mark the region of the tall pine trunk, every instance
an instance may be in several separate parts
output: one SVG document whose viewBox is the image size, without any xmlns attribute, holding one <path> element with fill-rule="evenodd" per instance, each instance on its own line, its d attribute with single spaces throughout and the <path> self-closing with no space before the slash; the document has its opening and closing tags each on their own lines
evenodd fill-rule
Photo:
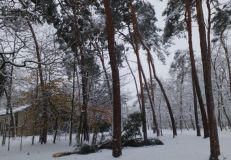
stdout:
<svg viewBox="0 0 231 160">
<path fill-rule="evenodd" d="M 194 107 L 194 112 L 195 120 L 196 128 L 197 136 L 201 136 L 200 126 L 199 123 L 198 113 L 197 108 L 197 97 L 195 85 L 192 77 L 192 85 L 193 93 L 194 105 L 193 103 Z"/>
<path fill-rule="evenodd" d="M 164 88 L 161 82 L 156 74 L 155 69 L 155 68 L 152 56 L 150 52 L 150 50 L 145 44 L 143 41 L 143 39 L 139 31 L 138 26 L 136 14 L 134 6 L 133 7 L 132 2 L 130 2 L 131 14 L 131 20 L 133 24 L 135 35 L 134 34 L 134 39 L 138 38 L 137 39 L 137 41 L 141 43 L 141 44 L 147 52 L 147 55 L 152 67 L 153 75 L 157 82 L 160 87 L 163 94 L 164 98 L 166 102 L 170 117 L 171 121 L 171 123 L 173 131 L 173 137 L 176 136 L 177 136 L 177 131 L 174 116 L 173 114 L 171 105 Z M 143 74 L 144 80 L 146 79 L 145 76 L 145 74 Z M 150 100 L 151 106 L 152 104 L 152 100 Z M 149 97 L 151 95 L 148 93 Z M 150 91 L 147 89 L 148 92 Z"/>
<path fill-rule="evenodd" d="M 80 61 L 81 65 L 81 73 L 82 77 L 81 81 L 82 91 L 82 99 L 83 103 L 81 109 L 81 113 L 80 120 L 82 124 L 81 123 L 83 135 L 84 140 L 89 141 L 89 133 L 88 118 L 87 114 L 88 100 L 88 80 L 86 68 L 85 69 L 86 64 L 85 60 L 85 56 L 83 52 L 83 50 L 80 46 L 80 51 L 81 57 Z"/>
<path fill-rule="evenodd" d="M 70 125 L 69 140 L 69 146 L 73 145 L 72 144 L 72 140 L 73 126 L 73 118 L 75 106 L 75 96 L 76 80 L 75 81 L 76 73 L 76 66 L 77 68 L 76 63 L 77 63 L 76 60 L 77 59 L 76 56 L 78 55 L 74 54 L 74 60 L 73 71 L 73 75 L 72 79 L 73 77 L 72 81 L 73 79 L 72 84 L 72 99 L 71 110 L 70 121 Z"/>
<path fill-rule="evenodd" d="M 171 105 L 165 90 L 160 80 L 156 74 L 155 67 L 153 61 L 151 61 L 153 72 L 154 77 L 156 80 L 160 88 L 165 100 L 169 114 L 171 122 L 171 124 L 173 132 L 173 137 L 177 136 L 177 132 L 175 120 L 172 109 Z M 150 55 L 150 52 L 149 53 Z"/>
<path fill-rule="evenodd" d="M 192 33 L 192 24 L 191 9 L 192 5 L 191 0 L 186 0 L 186 17 L 185 17 L 187 25 L 188 35 L 188 40 L 189 50 L 191 66 L 191 71 L 193 84 L 195 87 L 196 95 L 197 95 L 200 108 L 202 118 L 202 122 L 204 131 L 204 138 L 210 137 L 209 136 L 209 132 L 207 116 L 206 111 L 205 109 L 202 95 L 198 78 L 197 74 L 197 70 L 196 68 L 194 54 L 193 50 Z"/>
<path fill-rule="evenodd" d="M 210 15 L 211 17 L 210 10 L 211 12 L 209 4 L 210 5 L 208 1 L 207 2 L 209 16 L 208 17 L 209 21 L 208 25 L 208 34 L 206 37 L 206 33 L 205 24 L 203 11 L 202 4 L 202 0 L 196 0 L 197 20 L 199 27 L 200 44 L 202 61 L 203 66 L 204 80 L 205 92 L 206 96 L 207 108 L 209 122 L 210 140 L 210 160 L 218 160 L 218 157 L 220 154 L 219 140 L 217 130 L 217 126 L 215 114 L 215 109 L 213 95 L 212 87 L 211 68 L 211 57 L 210 36 L 210 24 L 211 26 L 210 19 Z M 208 39 L 205 38 L 208 36 Z"/>
<path fill-rule="evenodd" d="M 148 57 L 148 61 L 147 59 L 149 68 L 150 82 L 151 97 L 153 105 L 154 106 L 151 106 L 152 113 L 153 125 L 153 129 L 154 133 L 155 131 L 157 132 L 157 136 L 160 136 L 160 131 L 159 126 L 157 120 L 155 109 L 155 102 L 154 89 L 155 87 L 153 83 L 153 77 L 152 73 L 151 64 L 149 58 L 151 57 Z"/>
<path fill-rule="evenodd" d="M 143 131 L 144 137 L 144 141 L 146 144 L 147 140 L 147 131 L 146 120 L 146 116 L 144 100 L 143 85 L 142 80 L 142 76 L 144 81 L 146 91 L 147 91 L 148 98 L 152 109 L 153 107 L 154 109 L 154 102 L 151 96 L 150 90 L 148 86 L 148 83 L 146 78 L 145 73 L 142 66 L 139 54 L 139 31 L 138 27 L 137 18 L 135 13 L 136 13 L 134 6 L 132 4 L 132 0 L 129 4 L 129 5 L 131 12 L 131 22 L 133 26 L 133 33 L 131 36 L 133 37 L 132 41 L 134 42 L 133 46 L 137 59 L 138 67 L 140 82 L 141 95 L 142 113 Z M 156 125 L 158 129 L 158 127 L 157 123 L 154 124 Z M 158 134 L 159 136 L 159 132 L 158 130 Z M 152 118 L 156 119 L 155 117 Z M 131 32 L 129 33 L 131 34 Z"/>
<path fill-rule="evenodd" d="M 112 153 L 113 157 L 118 157 L 122 155 L 121 135 L 121 107 L 120 88 L 120 80 L 118 67 L 117 62 L 117 58 L 115 50 L 115 45 L 114 47 L 115 42 L 114 31 L 114 26 L 112 13 L 110 5 L 110 0 L 103 0 L 105 9 L 106 19 L 106 29 L 108 38 L 108 47 L 110 59 L 110 63 L 112 72 L 113 90 L 113 136 Z"/>
</svg>

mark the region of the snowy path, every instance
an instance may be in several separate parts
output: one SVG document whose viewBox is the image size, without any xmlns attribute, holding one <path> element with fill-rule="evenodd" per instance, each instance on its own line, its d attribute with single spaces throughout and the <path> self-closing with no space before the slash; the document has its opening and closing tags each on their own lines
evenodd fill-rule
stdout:
<svg viewBox="0 0 231 160">
<path fill-rule="evenodd" d="M 200 137 L 196 137 L 193 131 L 189 132 L 185 131 L 183 134 L 179 133 L 178 138 L 173 139 L 170 131 L 165 132 L 163 137 L 159 138 L 164 142 L 165 145 L 159 146 L 144 147 L 134 148 L 124 148 L 122 157 L 118 158 L 118 160 L 196 160 L 208 160 L 209 154 L 209 143 L 208 139 L 204 139 Z M 63 138 L 63 139 L 55 144 L 50 143 L 46 145 L 35 144 L 34 146 L 29 145 L 32 138 L 28 137 L 23 140 L 24 141 L 23 148 L 22 152 L 19 151 L 19 145 L 20 139 L 12 140 L 11 151 L 7 152 L 7 147 L 0 147 L 0 160 L 109 160 L 113 159 L 110 150 L 103 150 L 99 152 L 94 154 L 84 155 L 76 155 L 68 156 L 60 158 L 52 158 L 52 154 L 59 151 L 69 151 L 74 148 L 68 146 L 68 141 Z M 222 159 L 231 160 L 231 148 L 230 150 L 231 142 L 231 131 L 227 131 L 220 134 L 220 142 L 222 154 Z"/>
</svg>

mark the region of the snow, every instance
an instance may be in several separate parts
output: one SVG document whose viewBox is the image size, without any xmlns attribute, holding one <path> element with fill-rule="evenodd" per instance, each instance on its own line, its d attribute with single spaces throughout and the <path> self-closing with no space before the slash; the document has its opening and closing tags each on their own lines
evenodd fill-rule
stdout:
<svg viewBox="0 0 231 160">
<path fill-rule="evenodd" d="M 29 105 L 25 105 L 21 106 L 18 107 L 14 108 L 13 109 L 13 113 L 16 113 L 21 111 L 31 106 Z M 3 115 L 7 114 L 6 113 L 6 109 L 1 109 L 0 112 L 0 116 Z"/>
<path fill-rule="evenodd" d="M 123 155 L 116 159 L 121 160 L 152 160 L 150 159 L 159 160 L 196 160 L 209 160 L 209 139 L 204 139 L 201 137 L 197 137 L 195 131 L 183 131 L 183 134 L 179 133 L 177 137 L 173 139 L 171 131 L 165 130 L 163 136 L 159 138 L 165 143 L 161 146 L 153 146 L 133 148 L 132 147 L 124 148 L 123 151 Z M 52 136 L 48 136 L 49 141 L 47 145 L 40 145 L 38 142 L 38 137 L 37 137 L 35 146 L 31 146 L 31 137 L 23 137 L 23 147 L 20 153 L 20 138 L 15 138 L 17 139 L 11 141 L 11 147 L 10 151 L 7 151 L 7 146 L 0 147 L 0 155 L 1 159 L 8 160 L 46 160 L 110 160 L 114 159 L 111 155 L 111 150 L 102 150 L 96 153 L 87 155 L 75 155 L 67 156 L 59 158 L 53 158 L 52 154 L 57 152 L 70 151 L 74 149 L 73 147 L 69 147 L 68 142 L 68 137 L 62 136 L 57 142 L 57 144 L 52 144 Z M 231 143 L 231 135 L 230 131 L 224 131 L 219 133 L 221 150 L 222 154 L 221 159 L 231 160 L 231 153 L 230 149 Z M 150 130 L 149 136 L 153 136 Z"/>
</svg>

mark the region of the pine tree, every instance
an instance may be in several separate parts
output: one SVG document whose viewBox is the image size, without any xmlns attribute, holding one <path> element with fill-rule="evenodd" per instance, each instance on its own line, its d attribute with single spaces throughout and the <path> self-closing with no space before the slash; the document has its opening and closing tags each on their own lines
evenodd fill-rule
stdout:
<svg viewBox="0 0 231 160">
<path fill-rule="evenodd" d="M 110 0 L 104 0 L 105 13 L 106 17 L 106 27 L 108 38 L 108 47 L 110 59 L 111 68 L 112 72 L 113 86 L 113 141 L 112 146 L 113 150 L 112 154 L 114 157 L 118 157 L 122 155 L 121 136 L 121 109 L 120 90 L 120 84 L 119 73 L 116 56 L 114 42 L 115 44 L 114 32 L 113 17 L 112 12 L 110 6 Z"/>
<path fill-rule="evenodd" d="M 215 109 L 213 95 L 212 87 L 211 70 L 211 56 L 210 35 L 210 30 L 211 22 L 209 21 L 208 32 L 207 37 L 206 34 L 206 30 L 202 5 L 202 1 L 200 0 L 196 0 L 197 20 L 199 27 L 200 42 L 201 52 L 202 61 L 204 76 L 205 93 L 206 95 L 207 108 L 209 124 L 210 136 L 210 159 L 213 160 L 218 160 L 218 157 L 220 154 L 219 140 L 217 130 L 217 126 L 215 114 Z M 208 21 L 209 19 L 210 21 L 210 16 L 211 16 L 209 7 L 210 7 L 208 2 L 207 0 L 207 5 L 209 12 L 209 16 Z"/>
</svg>

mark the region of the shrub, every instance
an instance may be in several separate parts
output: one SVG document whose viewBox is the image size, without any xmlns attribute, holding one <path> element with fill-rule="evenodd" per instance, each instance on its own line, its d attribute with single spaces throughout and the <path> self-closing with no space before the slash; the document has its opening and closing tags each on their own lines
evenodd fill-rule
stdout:
<svg viewBox="0 0 231 160">
<path fill-rule="evenodd" d="M 141 136 L 140 128 L 141 126 L 141 113 L 136 112 L 134 113 L 129 115 L 128 118 L 123 127 L 123 132 L 124 132 L 122 136 L 122 143 L 125 143 L 130 140 L 135 139 L 138 137 L 140 138 Z"/>
<path fill-rule="evenodd" d="M 104 122 L 100 122 L 98 125 L 99 129 L 99 132 L 102 132 L 100 133 L 104 132 L 108 132 L 110 130 L 111 124 L 107 122 L 103 121 Z"/>
<path fill-rule="evenodd" d="M 91 146 L 86 144 L 82 146 L 79 151 L 78 154 L 86 154 L 93 153 L 97 152 L 97 150 L 95 146 Z"/>
<path fill-rule="evenodd" d="M 124 143 L 124 146 L 127 147 L 127 146 L 134 147 L 148 146 L 157 145 L 163 145 L 163 142 L 158 139 L 154 138 L 155 139 L 149 139 L 148 138 L 147 143 L 144 143 L 143 139 L 139 138 L 135 139 L 132 139 Z"/>
</svg>

